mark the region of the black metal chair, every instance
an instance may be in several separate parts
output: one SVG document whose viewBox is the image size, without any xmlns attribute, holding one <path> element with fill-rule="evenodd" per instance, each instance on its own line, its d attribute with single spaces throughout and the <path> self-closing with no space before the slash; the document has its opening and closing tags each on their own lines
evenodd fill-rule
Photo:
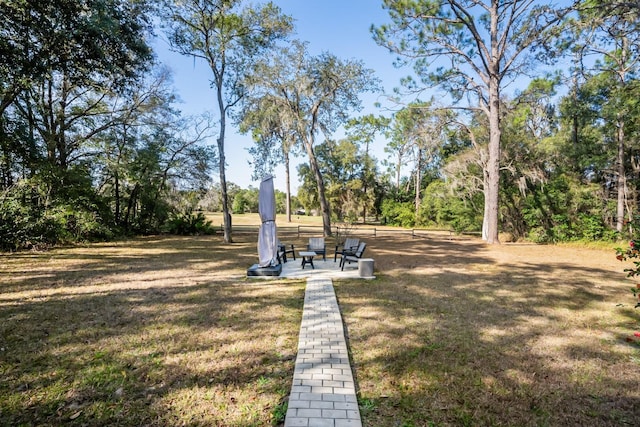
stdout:
<svg viewBox="0 0 640 427">
<path fill-rule="evenodd" d="M 296 260 L 294 246 L 293 244 L 287 245 L 284 244 L 280 242 L 278 244 L 278 249 L 277 256 L 278 262 L 282 264 L 287 262 L 287 254 L 291 254 L 291 257 L 292 255 L 294 261 Z M 290 249 L 287 249 L 287 246 L 290 246 Z"/>
<path fill-rule="evenodd" d="M 338 253 L 342 258 L 347 255 L 354 255 L 358 247 L 359 243 L 359 238 L 347 238 L 343 243 L 335 246 L 334 258 L 334 262 L 336 262 Z"/>
<path fill-rule="evenodd" d="M 364 242 L 360 242 L 356 251 L 353 255 L 345 255 L 341 260 L 341 268 L 342 272 L 344 270 L 344 266 L 347 262 L 351 263 L 352 262 L 357 262 L 363 255 L 366 248 L 366 243 Z"/>
</svg>

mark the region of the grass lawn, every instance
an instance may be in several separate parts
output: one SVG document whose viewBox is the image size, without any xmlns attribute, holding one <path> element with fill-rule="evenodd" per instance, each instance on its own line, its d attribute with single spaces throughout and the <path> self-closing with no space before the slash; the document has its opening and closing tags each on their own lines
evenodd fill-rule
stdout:
<svg viewBox="0 0 640 427">
<path fill-rule="evenodd" d="M 629 282 L 625 282 L 623 267 L 611 250 L 517 244 L 489 247 L 476 240 L 452 240 L 432 238 L 419 240 L 376 239 L 372 242 L 378 280 L 336 282 L 335 287 L 348 332 L 364 426 L 619 426 L 640 424 L 640 347 L 626 342 L 626 337 L 640 329 L 640 310 L 635 310 Z"/>
<path fill-rule="evenodd" d="M 303 298 L 304 282 L 284 280 L 261 281 L 245 279 L 246 268 L 257 261 L 256 236 L 238 235 L 234 244 L 224 245 L 220 236 L 190 237 L 148 237 L 112 243 L 0 255 L 0 425 L 155 426 L 269 426 L 281 420 L 291 384 Z M 376 259 L 376 281 L 335 281 L 335 289 L 345 320 L 364 426 L 457 426 L 464 425 L 549 426 L 638 425 L 640 418 L 640 347 L 624 340 L 639 328 L 640 311 L 633 309 L 634 302 L 620 264 L 611 250 L 513 244 L 489 247 L 474 239 L 452 239 L 434 234 L 430 238 L 367 237 L 367 255 Z M 234 224 L 254 223 L 256 216 L 234 216 Z M 300 248 L 306 237 L 286 239 Z"/>
<path fill-rule="evenodd" d="M 279 280 L 266 282 L 245 279 L 246 268 L 257 261 L 255 241 L 222 245 L 219 237 L 148 237 L 122 242 L 40 252 L 28 252 L 0 255 L 0 425 L 165 426 L 188 425 L 227 426 L 265 426 L 276 422 L 284 413 L 284 405 L 291 386 L 305 283 Z"/>
</svg>

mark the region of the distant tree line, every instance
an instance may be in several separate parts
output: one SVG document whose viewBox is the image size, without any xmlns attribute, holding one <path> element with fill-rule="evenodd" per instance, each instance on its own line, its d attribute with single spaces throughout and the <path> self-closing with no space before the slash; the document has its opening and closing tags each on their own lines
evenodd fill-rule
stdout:
<svg viewBox="0 0 640 427">
<path fill-rule="evenodd" d="M 506 238 L 549 242 L 580 239 L 613 239 L 629 232 L 629 220 L 636 216 L 639 196 L 638 137 L 638 5 L 632 2 L 583 0 L 560 7 L 551 3 L 524 1 L 384 1 L 383 6 L 389 13 L 391 23 L 372 28 L 374 40 L 397 56 L 399 65 L 413 66 L 414 76 L 406 78 L 396 93 L 413 94 L 413 100 L 390 117 L 343 118 L 339 124 L 353 126 L 346 139 L 334 140 L 331 126 L 323 126 L 324 141 L 313 142 L 313 151 L 306 149 L 310 162 L 300 166 L 298 173 L 302 178 L 298 198 L 308 211 L 329 206 L 333 220 L 375 220 L 403 226 L 432 226 L 479 231 L 488 243 L 499 243 L 499 230 Z M 294 126 L 310 127 L 301 116 L 315 123 L 311 101 L 308 108 L 273 108 L 276 119 L 265 109 L 257 109 L 258 103 L 270 98 L 272 105 L 303 97 L 287 95 L 289 87 L 303 88 L 313 77 L 291 78 L 294 73 L 281 64 L 295 62 L 285 48 L 282 61 L 277 54 L 263 73 L 270 81 L 257 85 L 265 91 L 254 99 L 244 124 L 255 133 L 258 156 L 278 149 L 286 156 L 305 146 L 302 133 Z M 383 135 L 389 157 L 379 162 L 369 151 L 371 131 Z M 516 82 L 529 85 L 508 95 L 504 89 Z M 438 98 L 419 99 L 440 89 Z"/>
<path fill-rule="evenodd" d="M 251 186 L 246 189 L 244 189 L 232 182 L 228 182 L 227 192 L 232 209 L 231 214 L 237 214 L 258 213 L 259 201 L 259 189 Z M 198 202 L 196 208 L 199 210 L 209 212 L 222 212 L 223 208 L 221 198 L 222 191 L 219 183 L 213 183 L 204 194 L 198 195 Z M 276 212 L 279 216 L 286 214 L 287 206 L 287 197 L 285 193 L 277 189 L 275 191 Z M 290 201 L 294 211 L 302 209 L 302 205 L 294 195 Z M 282 222 L 279 218 L 277 222 Z"/>
</svg>

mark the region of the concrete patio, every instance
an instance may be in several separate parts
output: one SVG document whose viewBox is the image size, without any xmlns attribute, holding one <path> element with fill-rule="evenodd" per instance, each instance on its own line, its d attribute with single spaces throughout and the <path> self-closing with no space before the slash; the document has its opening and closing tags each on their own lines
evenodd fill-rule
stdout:
<svg viewBox="0 0 640 427">
<path fill-rule="evenodd" d="M 279 278 L 316 278 L 339 279 L 357 279 L 362 278 L 374 280 L 375 276 L 361 277 L 359 273 L 358 262 L 346 263 L 343 272 L 340 268 L 340 259 L 334 262 L 333 256 L 327 256 L 326 262 L 320 255 L 313 258 L 314 269 L 308 264 L 302 269 L 302 260 L 296 253 L 296 258 L 295 262 L 291 257 L 288 257 L 288 261 L 282 265 L 282 271 Z"/>
<path fill-rule="evenodd" d="M 251 269 L 258 268 L 257 264 L 247 271 L 247 277 L 252 278 L 272 279 L 281 278 L 292 278 L 296 279 L 309 278 L 344 279 L 375 279 L 374 275 L 363 276 L 360 271 L 358 262 L 347 263 L 342 271 L 340 267 L 340 259 L 334 262 L 333 257 L 323 260 L 321 255 L 313 258 L 313 267 L 307 263 L 303 269 L 302 264 L 302 258 L 296 255 L 296 260 L 288 256 L 288 262 L 276 267 L 279 271 L 281 267 L 280 275 L 277 271 L 269 271 L 264 273 L 254 272 L 249 275 Z M 370 264 L 368 269 L 362 271 L 373 271 L 373 264 Z M 372 259 L 368 258 L 362 260 L 374 263 Z M 275 270 L 275 267 L 269 269 Z"/>
<path fill-rule="evenodd" d="M 314 268 L 307 264 L 303 270 L 302 265 L 302 260 L 296 255 L 296 260 L 288 259 L 288 262 L 284 263 L 280 277 L 283 278 L 314 278 L 319 277 L 332 279 L 345 278 L 343 279 L 359 278 L 358 267 L 357 263 L 352 263 L 345 266 L 344 271 L 340 271 L 340 261 L 333 262 L 333 256 L 324 261 L 321 256 L 315 256 L 313 262 Z"/>
</svg>

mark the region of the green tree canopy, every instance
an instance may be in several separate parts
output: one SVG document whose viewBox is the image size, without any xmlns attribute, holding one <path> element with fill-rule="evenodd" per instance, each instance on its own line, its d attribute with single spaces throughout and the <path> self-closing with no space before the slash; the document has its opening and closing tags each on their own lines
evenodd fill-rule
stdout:
<svg viewBox="0 0 640 427">
<path fill-rule="evenodd" d="M 557 23 L 566 11 L 554 7 L 550 4 L 541 4 L 526 0 L 503 1 L 495 0 L 474 1 L 458 0 L 431 1 L 427 0 L 384 0 L 383 7 L 388 10 L 391 22 L 373 29 L 374 39 L 381 45 L 413 64 L 416 74 L 427 87 L 438 86 L 446 90 L 454 102 L 470 100 L 464 107 L 481 110 L 488 117 L 490 133 L 483 186 L 485 198 L 483 237 L 488 243 L 498 243 L 498 203 L 501 139 L 500 116 L 501 91 L 505 85 L 528 70 L 532 63 L 528 54 L 533 47 L 545 41 L 549 30 Z M 416 82 L 409 80 L 409 88 L 416 90 L 421 88 Z"/>
<path fill-rule="evenodd" d="M 286 37 L 292 29 L 292 21 L 290 17 L 283 15 L 278 7 L 271 2 L 260 5 L 250 5 L 242 0 L 188 0 L 171 2 L 166 11 L 167 31 L 172 48 L 182 54 L 203 60 L 208 64 L 213 75 L 211 82 L 215 92 L 215 101 L 219 114 L 219 132 L 217 143 L 220 165 L 219 170 L 224 222 L 224 238 L 227 243 L 232 242 L 229 198 L 227 192 L 225 143 L 226 121 L 230 111 L 247 93 L 244 83 L 245 75 L 258 58 L 272 48 L 277 41 Z"/>
<path fill-rule="evenodd" d="M 317 135 L 321 132 L 328 136 L 349 120 L 349 113 L 361 109 L 360 93 L 377 90 L 379 81 L 374 76 L 372 70 L 365 68 L 361 61 L 353 60 L 342 60 L 331 53 L 323 53 L 317 56 L 309 56 L 304 43 L 295 42 L 289 47 L 283 48 L 282 52 L 265 61 L 258 62 L 248 86 L 251 90 L 252 96 L 258 99 L 271 98 L 270 104 L 278 106 L 279 120 L 286 124 L 286 131 L 290 130 L 305 150 L 317 189 L 317 195 L 323 219 L 324 235 L 332 235 L 330 209 L 326 196 L 324 180 L 315 153 Z"/>
</svg>

